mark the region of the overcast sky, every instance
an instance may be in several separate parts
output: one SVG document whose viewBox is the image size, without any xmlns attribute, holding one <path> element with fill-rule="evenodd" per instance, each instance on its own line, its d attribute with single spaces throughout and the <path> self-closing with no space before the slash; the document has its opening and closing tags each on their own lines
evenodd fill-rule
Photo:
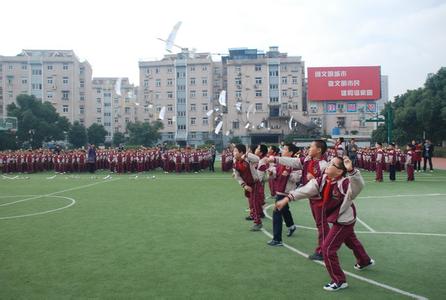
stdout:
<svg viewBox="0 0 446 300">
<path fill-rule="evenodd" d="M 422 86 L 428 73 L 436 73 L 441 66 L 446 66 L 446 1 L 432 0 L 325 0 L 235 0 L 220 1 L 200 0 L 169 0 L 157 1 L 129 0 L 123 1 L 75 0 L 25 0 L 19 1 L 7 0 L 2 2 L 0 24 L 1 32 L 0 55 L 16 55 L 23 49 L 72 49 L 82 60 L 87 59 L 93 67 L 93 76 L 127 77 L 138 86 L 138 60 L 159 59 L 165 54 L 164 45 L 157 37 L 166 39 L 175 23 L 182 21 L 175 43 L 183 47 L 196 48 L 198 52 L 227 53 L 228 48 L 246 47 L 267 50 L 270 45 L 279 46 L 279 50 L 293 56 L 301 56 L 307 67 L 378 65 L 382 66 L 382 74 L 389 75 L 389 98 Z"/>
</svg>

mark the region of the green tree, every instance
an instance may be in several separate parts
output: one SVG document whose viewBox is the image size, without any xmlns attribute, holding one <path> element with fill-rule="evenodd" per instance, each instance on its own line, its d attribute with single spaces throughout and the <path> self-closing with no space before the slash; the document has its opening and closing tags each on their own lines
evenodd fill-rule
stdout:
<svg viewBox="0 0 446 300">
<path fill-rule="evenodd" d="M 75 148 L 79 148 L 83 146 L 87 143 L 87 134 L 85 126 L 81 124 L 77 121 L 75 121 L 71 127 L 68 133 L 68 140 Z"/>
<path fill-rule="evenodd" d="M 125 141 L 126 139 L 124 134 L 120 132 L 116 132 L 113 137 L 113 145 L 115 146 L 119 146 L 121 144 L 125 143 Z"/>
<path fill-rule="evenodd" d="M 88 143 L 97 145 L 102 144 L 106 141 L 105 140 L 107 133 L 103 125 L 95 123 L 93 123 L 87 130 Z"/>
<path fill-rule="evenodd" d="M 233 144 L 241 144 L 242 142 L 241 138 L 237 136 L 235 136 L 231 138 L 229 142 Z"/>
<path fill-rule="evenodd" d="M 16 141 L 16 135 L 12 131 L 6 130 L 4 131 L 0 131 L 0 151 L 5 150 L 16 150 L 18 147 Z"/>
<path fill-rule="evenodd" d="M 127 123 L 127 129 L 129 133 L 129 143 L 133 145 L 151 146 L 157 142 L 161 137 L 159 130 L 163 128 L 163 124 L 159 121 L 157 121 L 150 123 L 146 122 L 142 123 L 143 122 Z"/>
<path fill-rule="evenodd" d="M 38 148 L 42 146 L 42 142 L 48 142 L 54 140 L 60 140 L 64 139 L 65 134 L 69 129 L 70 125 L 68 121 L 65 117 L 61 117 L 56 111 L 54 107 L 48 102 L 43 103 L 35 98 L 35 96 L 25 95 L 19 95 L 16 99 L 16 103 L 9 104 L 7 107 L 7 112 L 8 116 L 17 117 L 18 121 L 17 142 L 21 145 L 28 142 L 33 148 Z"/>
<path fill-rule="evenodd" d="M 387 117 L 389 108 L 392 107 L 394 116 L 392 124 L 393 132 L 393 141 L 400 145 L 407 143 L 414 139 L 419 141 L 424 136 L 437 144 L 446 139 L 446 68 L 442 67 L 435 75 L 429 77 L 426 81 L 424 87 L 414 90 L 409 90 L 404 94 L 396 96 L 394 102 L 386 104 L 385 108 L 381 114 Z M 372 133 L 372 141 L 386 141 L 387 129 L 387 121 L 385 125 L 381 125 Z"/>
</svg>

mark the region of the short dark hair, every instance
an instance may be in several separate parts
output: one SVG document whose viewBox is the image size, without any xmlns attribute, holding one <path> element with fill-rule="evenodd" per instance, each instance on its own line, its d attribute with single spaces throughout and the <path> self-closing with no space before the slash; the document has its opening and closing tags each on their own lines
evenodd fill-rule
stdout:
<svg viewBox="0 0 446 300">
<path fill-rule="evenodd" d="M 239 144 L 235 145 L 235 148 L 241 153 L 245 154 L 246 152 L 246 146 L 243 144 Z"/>
<path fill-rule="evenodd" d="M 287 147 L 289 152 L 291 152 L 294 156 L 299 150 L 299 149 L 295 144 L 291 143 L 286 143 L 288 144 L 283 145 Z"/>
<path fill-rule="evenodd" d="M 323 140 L 314 140 L 315 143 L 317 148 L 321 149 L 321 155 L 322 155 L 326 152 L 327 148 L 327 145 L 325 141 Z"/>
<path fill-rule="evenodd" d="M 272 144 L 271 148 L 274 154 L 275 152 L 275 154 L 279 153 L 279 148 L 277 146 L 273 145 Z"/>
<path fill-rule="evenodd" d="M 268 147 L 264 144 L 260 144 L 259 147 L 260 147 L 260 151 L 262 154 L 262 156 L 265 156 L 268 152 Z"/>
<path fill-rule="evenodd" d="M 335 167 L 337 167 L 342 170 L 343 170 L 342 176 L 346 176 L 345 175 L 347 172 L 347 170 L 344 164 L 343 158 L 339 156 L 334 157 L 337 158 L 338 158 L 340 162 L 338 166 Z"/>
<path fill-rule="evenodd" d="M 251 146 L 250 144 L 250 149 L 252 153 L 255 153 L 256 148 L 257 150 L 258 144 L 252 144 Z"/>
<path fill-rule="evenodd" d="M 344 142 L 344 138 L 343 137 L 339 137 L 340 142 Z"/>
</svg>

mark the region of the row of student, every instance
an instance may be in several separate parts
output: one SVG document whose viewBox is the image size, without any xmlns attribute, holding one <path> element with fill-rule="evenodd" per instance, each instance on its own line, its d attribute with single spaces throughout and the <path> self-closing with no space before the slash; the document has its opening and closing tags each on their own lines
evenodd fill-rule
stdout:
<svg viewBox="0 0 446 300">
<path fill-rule="evenodd" d="M 355 235 L 354 228 L 356 217 L 356 211 L 353 200 L 363 188 L 364 182 L 360 173 L 347 156 L 342 157 L 334 156 L 329 163 L 323 159 L 327 149 L 326 141 L 316 140 L 311 143 L 306 156 L 294 157 L 298 151 L 297 147 L 293 144 L 285 144 L 280 157 L 272 148 L 269 152 L 264 144 L 256 147 L 254 153 L 247 153 L 245 145 L 237 144 L 233 149 L 234 163 L 233 175 L 243 189 L 249 203 L 250 211 L 254 224 L 250 230 L 259 231 L 262 227 L 261 215 L 262 205 L 264 201 L 263 179 L 265 174 L 269 174 L 273 191 L 276 198 L 275 207 L 273 214 L 273 239 L 267 243 L 272 246 L 283 246 L 281 233 L 283 219 L 288 229 L 287 235 L 291 236 L 296 229 L 293 218 L 288 206 L 289 202 L 302 199 L 309 199 L 310 208 L 317 228 L 317 245 L 314 253 L 308 257 L 315 260 L 323 260 L 332 280 L 322 288 L 328 291 L 335 291 L 348 287 L 345 275 L 340 266 L 337 251 L 344 242 L 352 251 L 356 259 L 355 269 L 361 270 L 375 264 Z"/>
<path fill-rule="evenodd" d="M 61 173 L 72 172 L 86 172 L 89 164 L 91 165 L 90 171 L 99 169 L 120 173 L 149 171 L 160 168 L 167 172 L 196 172 L 206 169 L 213 171 L 213 167 L 215 159 L 215 152 L 210 149 L 197 150 L 188 148 L 183 149 L 163 150 L 159 148 L 150 148 L 138 150 L 128 150 L 124 151 L 112 149 L 100 150 L 89 147 L 88 151 L 82 150 L 63 151 L 53 152 L 49 150 L 8 151 L 0 152 L 0 172 L 6 173 L 19 172 L 28 173 L 48 171 L 53 171 Z"/>
</svg>

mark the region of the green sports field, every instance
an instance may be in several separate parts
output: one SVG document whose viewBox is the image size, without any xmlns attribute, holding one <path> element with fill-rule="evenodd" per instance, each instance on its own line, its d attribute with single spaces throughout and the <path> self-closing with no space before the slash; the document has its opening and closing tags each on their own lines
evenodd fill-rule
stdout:
<svg viewBox="0 0 446 300">
<path fill-rule="evenodd" d="M 316 241 L 316 233 L 307 200 L 291 204 L 294 218 L 299 227 L 294 236 L 284 239 L 286 247 L 273 247 L 266 245 L 272 228 L 270 219 L 265 219 L 264 232 L 249 232 L 251 223 L 244 220 L 247 204 L 240 188 L 229 173 L 165 174 L 161 172 L 107 177 L 110 173 L 97 173 L 94 179 L 89 174 L 75 175 L 57 175 L 54 179 L 52 174 L 15 175 L 0 176 L 0 299 L 332 299 L 406 299 L 412 297 L 425 297 L 431 299 L 445 299 L 446 289 L 446 170 L 433 173 L 416 173 L 416 182 L 406 183 L 404 173 L 397 174 L 397 182 L 373 183 L 373 173 L 363 173 L 367 185 L 356 201 L 359 219 L 356 225 L 358 236 L 376 264 L 371 270 L 356 271 L 353 267 L 355 261 L 351 252 L 344 246 L 340 252 L 341 263 L 347 274 L 349 288 L 335 293 L 326 292 L 321 287 L 330 280 L 324 267 L 302 256 L 313 252 Z M 271 216 L 271 207 L 266 212 Z"/>
</svg>

